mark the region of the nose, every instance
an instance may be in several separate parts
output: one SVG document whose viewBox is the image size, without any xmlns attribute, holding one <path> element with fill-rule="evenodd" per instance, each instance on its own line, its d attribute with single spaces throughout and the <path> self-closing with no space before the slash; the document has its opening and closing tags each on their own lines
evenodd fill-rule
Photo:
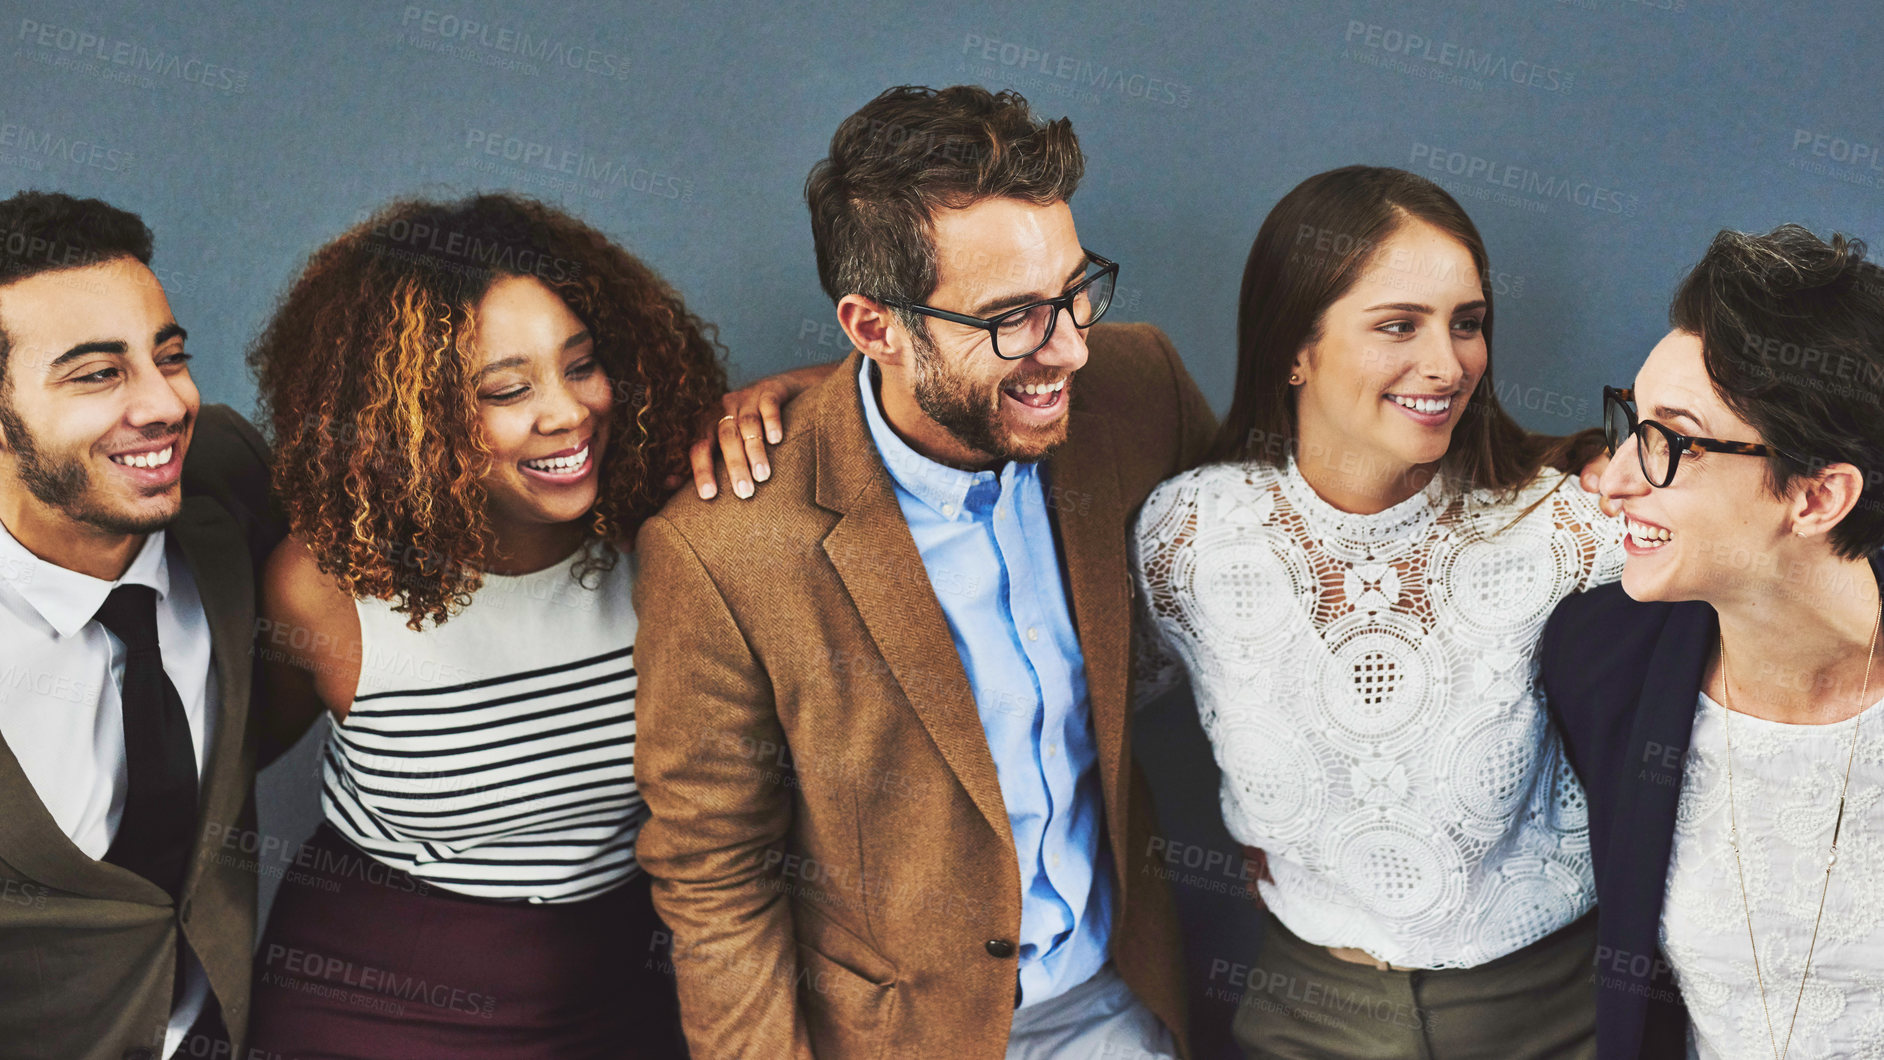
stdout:
<svg viewBox="0 0 1884 1060">
<path fill-rule="evenodd" d="M 158 369 L 154 362 L 145 361 L 129 368 L 132 377 L 125 419 L 129 426 L 145 429 L 155 425 L 180 425 L 189 415 L 195 403 L 195 387 L 186 369 L 169 376 Z"/>
<path fill-rule="evenodd" d="M 1062 309 L 1056 316 L 1053 331 L 1045 345 L 1031 356 L 1037 363 L 1047 367 L 1062 368 L 1069 372 L 1077 371 L 1086 363 L 1088 354 L 1085 333 L 1074 324 L 1070 309 Z"/>
<path fill-rule="evenodd" d="M 1420 344 L 1417 365 L 1417 369 L 1425 380 L 1447 389 L 1456 388 L 1466 372 L 1454 346 L 1454 341 L 1449 332 L 1434 332 L 1430 340 Z"/>
<path fill-rule="evenodd" d="M 1625 498 L 1638 497 L 1647 494 L 1651 488 L 1641 470 L 1637 439 L 1632 434 L 1622 441 L 1606 466 L 1599 481 L 1599 493 L 1604 500 L 1612 504 Z"/>
<path fill-rule="evenodd" d="M 540 434 L 553 435 L 570 431 L 582 425 L 589 417 L 589 410 L 578 398 L 569 385 L 567 380 L 560 380 L 555 385 L 544 387 L 538 409 L 536 429 Z"/>
</svg>

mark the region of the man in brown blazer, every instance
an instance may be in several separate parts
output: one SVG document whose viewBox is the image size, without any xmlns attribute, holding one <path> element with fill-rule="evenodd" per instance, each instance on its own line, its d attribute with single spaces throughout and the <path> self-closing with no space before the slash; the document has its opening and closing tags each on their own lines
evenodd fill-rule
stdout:
<svg viewBox="0 0 1884 1060">
<path fill-rule="evenodd" d="M 268 505 L 266 448 L 254 428 L 225 406 L 203 406 L 188 371 L 183 334 L 150 267 L 151 235 L 139 218 L 99 201 L 30 191 L 0 203 L 0 1056 L 52 1060 L 230 1056 L 246 1024 L 256 900 L 254 867 L 224 850 L 253 830 L 254 742 L 247 727 L 256 564 L 282 532 Z"/>
<path fill-rule="evenodd" d="M 1129 742 L 1131 589 L 1127 527 L 1149 489 L 1202 455 L 1215 420 L 1163 335 L 1147 325 L 1100 325 L 1118 267 L 1080 246 L 1067 203 L 1084 165 L 1068 123 L 1036 124 L 1019 96 L 960 88 L 890 90 L 843 123 L 807 187 L 822 280 L 857 351 L 786 409 L 786 439 L 773 450 L 771 484 L 743 503 L 680 496 L 639 532 L 637 779 L 653 814 L 637 844 L 672 939 L 686 1032 L 695 1057 L 1163 1057 L 1185 1053 L 1186 1021 L 1178 933 L 1170 896 L 1147 858 L 1153 812 Z"/>
</svg>

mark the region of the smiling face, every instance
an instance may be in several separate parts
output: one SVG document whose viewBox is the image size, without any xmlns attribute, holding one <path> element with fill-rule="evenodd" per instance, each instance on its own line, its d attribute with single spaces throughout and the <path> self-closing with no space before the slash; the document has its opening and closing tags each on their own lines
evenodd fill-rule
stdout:
<svg viewBox="0 0 1884 1060">
<path fill-rule="evenodd" d="M 75 543 L 122 545 L 125 539 L 160 529 L 176 515 L 182 504 L 180 474 L 201 400 L 189 372 L 183 329 L 177 325 L 159 281 L 147 266 L 130 257 L 85 267 L 43 273 L 0 287 L 0 322 L 9 343 L 0 410 L 0 513 L 16 537 L 45 557 Z"/>
<path fill-rule="evenodd" d="M 1088 356 L 1084 334 L 1061 312 L 1046 346 L 1019 361 L 998 358 L 987 330 L 938 319 L 924 319 L 928 338 L 902 331 L 903 355 L 884 367 L 884 404 L 893 424 L 921 451 L 935 459 L 963 466 L 984 466 L 1004 460 L 1039 461 L 1065 439 L 1074 376 Z M 938 282 L 925 305 L 987 319 L 1026 304 L 1059 295 L 1077 284 L 1087 271 L 1087 257 L 1080 246 L 1068 206 L 1063 201 L 1040 207 L 1014 198 L 992 198 L 961 209 L 940 210 L 933 220 Z M 899 409 L 920 412 L 916 417 L 898 416 Z"/>
<path fill-rule="evenodd" d="M 612 386 L 594 353 L 594 340 L 583 323 L 549 287 L 533 277 L 509 276 L 494 282 L 478 307 L 475 342 L 477 399 L 482 436 L 492 455 L 492 468 L 484 480 L 492 523 L 501 541 L 511 533 L 580 521 L 596 503 L 599 479 L 598 471 L 606 451 Z"/>
<path fill-rule="evenodd" d="M 1466 245 L 1432 225 L 1412 220 L 1381 243 L 1354 284 L 1322 313 L 1316 334 L 1295 359 L 1298 445 L 1305 458 L 1320 454 L 1330 467 L 1357 469 L 1356 477 L 1400 480 L 1414 467 L 1434 463 L 1444 456 L 1474 388 L 1486 370 L 1488 354 L 1482 331 L 1486 308 L 1476 266 Z"/>
<path fill-rule="evenodd" d="M 1643 474 L 1634 438 L 1624 440 L 1601 478 L 1601 493 L 1622 508 L 1628 533 L 1624 540 L 1627 557 L 1622 578 L 1624 588 L 1635 600 L 1705 600 L 1718 605 L 1749 595 L 1764 580 L 1759 575 L 1786 569 L 1779 559 L 1798 547 L 1789 529 L 1790 501 L 1768 491 L 1766 459 L 1738 454 L 1710 452 L 1682 453 L 1671 485 L 1652 488 Z M 1681 435 L 1760 443 L 1763 439 L 1720 398 L 1706 371 L 1700 337 L 1678 330 L 1670 332 L 1652 351 L 1635 378 L 1636 415 L 1664 424 Z"/>
</svg>

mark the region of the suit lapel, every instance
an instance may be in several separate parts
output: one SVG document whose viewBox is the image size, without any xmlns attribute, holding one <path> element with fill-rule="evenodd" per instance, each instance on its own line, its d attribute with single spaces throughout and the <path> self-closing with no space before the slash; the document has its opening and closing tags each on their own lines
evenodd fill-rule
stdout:
<svg viewBox="0 0 1884 1060">
<path fill-rule="evenodd" d="M 206 706 L 215 713 L 216 723 L 210 754 L 206 757 L 196 845 L 199 855 L 206 847 L 208 822 L 234 822 L 253 782 L 246 772 L 244 751 L 253 659 L 252 647 L 256 596 L 248 544 L 235 520 L 219 505 L 204 497 L 189 498 L 171 530 L 194 576 L 212 638 L 212 661 L 217 677 L 218 702 Z M 190 893 L 203 868 L 203 857 L 194 857 L 184 883 L 184 894 Z"/>
<path fill-rule="evenodd" d="M 207 762 L 196 849 L 203 850 L 205 821 L 231 821 L 246 794 L 240 762 L 249 685 L 253 584 L 247 544 L 235 523 L 214 501 L 190 496 L 166 532 L 179 545 L 195 579 L 211 630 L 213 663 L 217 671 L 220 702 L 207 705 L 216 717 L 214 745 Z M 147 904 L 168 904 L 169 898 L 161 888 L 127 869 L 88 857 L 67 837 L 47 810 L 11 750 L 0 739 L 0 802 L 8 811 L 0 816 L 0 858 L 42 884 L 77 894 Z M 194 858 L 183 885 L 186 894 L 200 871 L 200 858 Z"/>
<path fill-rule="evenodd" d="M 853 352 L 818 398 L 817 503 L 841 516 L 822 544 L 879 651 L 939 751 L 997 835 L 1011 841 L 1012 834 L 986 734 L 948 625 L 864 419 L 858 377 L 862 355 Z"/>
<path fill-rule="evenodd" d="M 1125 515 L 1110 433 L 1100 413 L 1076 407 L 1071 411 L 1068 438 L 1049 460 L 1047 468 L 1047 502 L 1054 521 L 1083 660 L 1102 783 L 1112 822 L 1121 822 L 1128 779 L 1122 775 L 1129 712 L 1130 650 L 1129 562 L 1125 534 Z M 1115 849 L 1123 849 L 1124 835 L 1113 835 Z"/>
</svg>

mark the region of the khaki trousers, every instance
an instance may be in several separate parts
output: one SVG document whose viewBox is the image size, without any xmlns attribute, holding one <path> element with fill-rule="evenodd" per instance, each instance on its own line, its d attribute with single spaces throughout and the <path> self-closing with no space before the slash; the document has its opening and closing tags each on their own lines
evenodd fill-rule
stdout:
<svg viewBox="0 0 1884 1060">
<path fill-rule="evenodd" d="M 1343 961 L 1289 933 L 1273 915 L 1266 913 L 1263 947 L 1252 964 L 1234 1022 L 1234 1037 L 1253 1060 L 1595 1060 L 1595 996 L 1592 978 L 1597 922 L 1594 912 L 1520 951 L 1471 969 L 1393 971 Z"/>
</svg>

